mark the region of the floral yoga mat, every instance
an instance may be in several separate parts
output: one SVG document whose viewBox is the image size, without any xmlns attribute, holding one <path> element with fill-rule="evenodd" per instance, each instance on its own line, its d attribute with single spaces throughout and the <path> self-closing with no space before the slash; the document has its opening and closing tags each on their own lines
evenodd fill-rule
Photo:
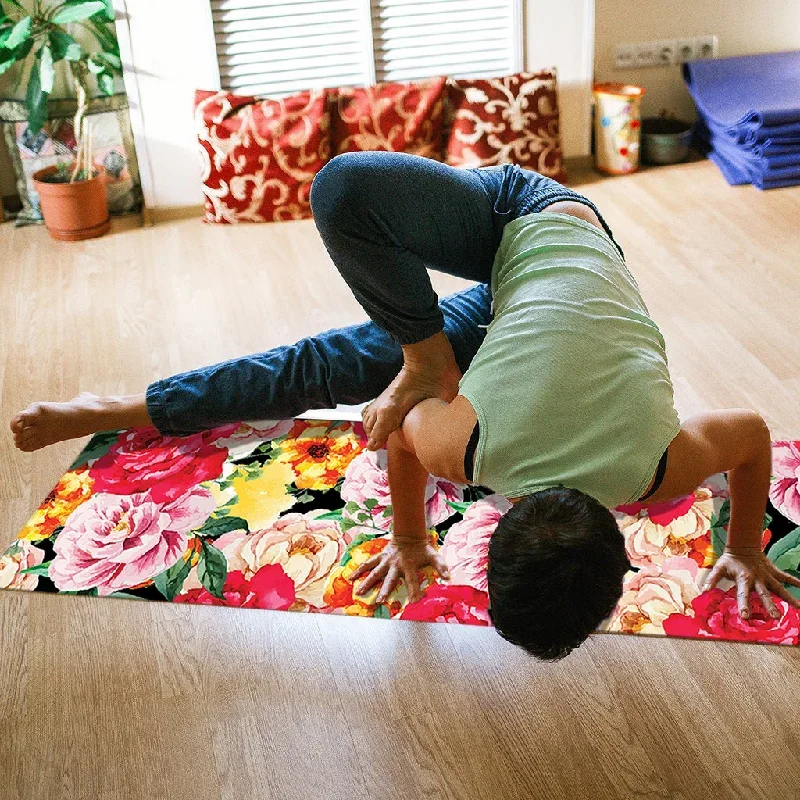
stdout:
<svg viewBox="0 0 800 800">
<path fill-rule="evenodd" d="M 361 422 L 300 419 L 233 424 L 185 437 L 160 436 L 154 428 L 105 433 L 95 436 L 0 559 L 0 587 L 26 590 L 413 620 L 489 625 L 486 571 L 488 540 L 499 518 L 510 507 L 506 499 L 485 489 L 430 478 L 425 496 L 429 534 L 444 555 L 452 580 L 440 582 L 430 567 L 424 571 L 422 599 L 409 604 L 403 582 L 383 603 L 377 604 L 378 586 L 364 596 L 354 597 L 351 576 L 355 568 L 386 546 L 391 519 L 385 452 L 369 452 Z M 621 602 L 600 630 L 625 633 L 725 639 L 796 645 L 800 638 L 800 613 L 775 595 L 782 617 L 774 621 L 753 593 L 751 620 L 740 620 L 732 584 L 701 593 L 699 587 L 724 546 L 730 506 L 725 475 L 716 475 L 690 495 L 664 504 L 622 506 L 615 510 L 634 569 L 627 575 Z M 773 479 L 762 541 L 768 556 L 779 568 L 800 577 L 800 441 L 773 442 Z"/>
</svg>

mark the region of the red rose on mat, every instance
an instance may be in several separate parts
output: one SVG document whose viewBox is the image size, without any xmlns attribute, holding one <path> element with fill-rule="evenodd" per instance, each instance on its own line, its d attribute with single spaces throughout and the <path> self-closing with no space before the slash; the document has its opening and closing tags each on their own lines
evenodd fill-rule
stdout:
<svg viewBox="0 0 800 800">
<path fill-rule="evenodd" d="M 469 586 L 434 584 L 429 587 L 419 601 L 406 605 L 399 618 L 404 620 L 469 624 L 487 626 L 491 625 L 488 613 L 488 594 Z"/>
<path fill-rule="evenodd" d="M 204 588 L 196 588 L 175 597 L 174 601 L 183 603 L 256 608 L 279 610 L 288 610 L 295 601 L 295 591 L 294 582 L 286 574 L 280 565 L 270 564 L 263 567 L 249 580 L 245 579 L 241 571 L 228 572 L 223 589 L 224 600 L 213 595 Z"/>
<path fill-rule="evenodd" d="M 122 432 L 107 454 L 96 461 L 90 468 L 90 476 L 94 481 L 94 491 L 116 494 L 132 494 L 148 490 L 154 502 L 174 500 L 194 485 L 219 477 L 228 454 L 227 448 L 216 446 L 215 441 L 229 435 L 239 426 L 229 425 L 187 436 L 163 436 L 154 428 L 141 428 Z"/>
<path fill-rule="evenodd" d="M 777 644 L 797 645 L 800 640 L 800 612 L 773 593 L 772 597 L 781 614 L 780 619 L 774 619 L 765 611 L 762 601 L 755 593 L 751 593 L 750 602 L 751 617 L 745 621 L 739 617 L 735 586 L 726 591 L 714 588 L 701 594 L 692 601 L 693 617 L 676 614 L 667 617 L 663 623 L 664 632 L 670 636 L 698 638 L 709 638 Z"/>
</svg>

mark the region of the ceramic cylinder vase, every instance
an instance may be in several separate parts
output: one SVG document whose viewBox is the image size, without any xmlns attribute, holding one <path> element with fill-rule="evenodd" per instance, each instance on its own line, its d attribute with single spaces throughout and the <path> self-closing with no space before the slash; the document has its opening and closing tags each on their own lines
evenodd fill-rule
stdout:
<svg viewBox="0 0 800 800">
<path fill-rule="evenodd" d="M 639 167 L 641 122 L 640 103 L 645 91 L 642 87 L 626 84 L 607 83 L 595 85 L 593 91 L 595 106 L 595 165 L 599 171 L 616 175 L 627 174 L 636 171 Z"/>
</svg>

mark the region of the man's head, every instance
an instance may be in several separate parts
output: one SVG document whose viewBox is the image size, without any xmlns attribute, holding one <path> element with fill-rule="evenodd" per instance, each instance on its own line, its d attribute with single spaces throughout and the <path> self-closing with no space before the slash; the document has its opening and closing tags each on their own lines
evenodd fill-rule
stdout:
<svg viewBox="0 0 800 800">
<path fill-rule="evenodd" d="M 524 498 L 502 517 L 490 540 L 488 567 L 488 585 L 491 617 L 500 635 L 539 658 L 553 660 L 561 659 L 584 641 L 613 610 L 622 593 L 623 576 L 630 567 L 621 532 L 611 512 L 589 495 L 574 489 L 559 487 L 536 492 Z"/>
</svg>

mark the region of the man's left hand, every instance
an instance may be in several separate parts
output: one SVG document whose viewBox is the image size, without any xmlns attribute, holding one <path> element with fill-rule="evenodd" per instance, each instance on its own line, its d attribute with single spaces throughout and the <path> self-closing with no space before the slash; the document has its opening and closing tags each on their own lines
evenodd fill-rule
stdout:
<svg viewBox="0 0 800 800">
<path fill-rule="evenodd" d="M 783 584 L 788 584 L 800 588 L 800 579 L 786 573 L 777 568 L 760 549 L 753 548 L 734 548 L 726 550 L 720 557 L 706 580 L 705 589 L 713 588 L 723 578 L 728 578 L 736 584 L 739 613 L 742 619 L 746 620 L 750 618 L 750 594 L 754 589 L 761 599 L 767 612 L 774 618 L 780 618 L 781 613 L 776 606 L 771 593 L 778 595 L 793 607 L 800 608 L 800 600 L 792 595 Z"/>
</svg>

